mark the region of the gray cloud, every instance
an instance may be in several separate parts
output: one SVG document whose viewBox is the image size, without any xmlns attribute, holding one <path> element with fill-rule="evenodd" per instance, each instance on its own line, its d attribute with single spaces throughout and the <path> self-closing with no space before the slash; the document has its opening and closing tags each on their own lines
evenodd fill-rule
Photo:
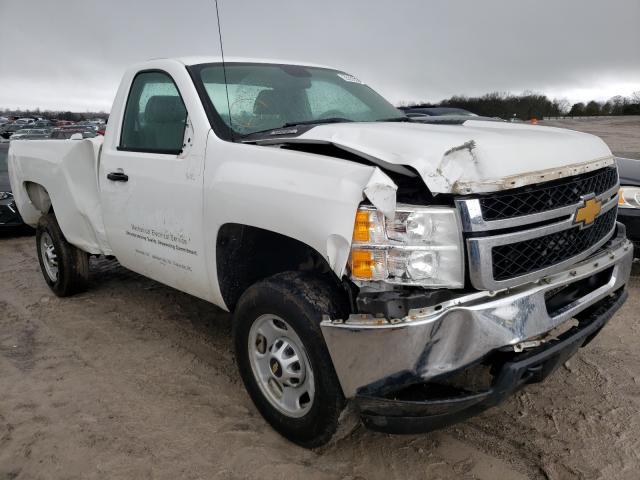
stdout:
<svg viewBox="0 0 640 480">
<path fill-rule="evenodd" d="M 480 94 L 492 91 L 514 91 L 533 90 L 577 100 L 594 97 L 604 99 L 617 93 L 626 94 L 640 89 L 640 0 L 542 0 L 535 2 L 504 0 L 401 0 L 382 2 L 367 0 L 327 0 L 323 2 L 219 0 L 225 55 L 301 60 L 334 66 L 356 74 L 391 100 L 437 100 L 455 94 Z M 124 1 L 70 0 L 64 2 L 0 0 L 0 43 L 5 47 L 0 55 L 0 106 L 108 110 L 122 73 L 128 65 L 151 58 L 184 55 L 219 55 L 214 0 L 192 0 L 188 2 L 165 0 Z"/>
</svg>

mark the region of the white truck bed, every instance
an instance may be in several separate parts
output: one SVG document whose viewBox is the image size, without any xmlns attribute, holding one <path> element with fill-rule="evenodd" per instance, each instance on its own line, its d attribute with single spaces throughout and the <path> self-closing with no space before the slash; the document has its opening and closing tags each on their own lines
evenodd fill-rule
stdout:
<svg viewBox="0 0 640 480">
<path fill-rule="evenodd" d="M 47 186 L 47 191 L 56 210 L 56 216 L 69 242 L 90 253 L 112 254 L 106 239 L 98 189 L 97 166 L 103 136 L 90 139 L 69 140 L 14 141 L 11 146 L 9 158 L 10 166 L 9 170 L 13 193 L 25 223 L 35 228 L 44 208 L 37 208 L 29 197 L 26 189 L 33 188 L 30 183 Z M 40 196 L 35 191 L 31 198 L 37 203 Z"/>
</svg>

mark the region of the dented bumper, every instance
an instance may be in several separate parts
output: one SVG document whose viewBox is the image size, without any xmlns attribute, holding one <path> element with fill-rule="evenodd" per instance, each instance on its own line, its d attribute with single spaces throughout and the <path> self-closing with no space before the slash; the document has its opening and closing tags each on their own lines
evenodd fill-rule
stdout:
<svg viewBox="0 0 640 480">
<path fill-rule="evenodd" d="M 434 430 L 464 420 L 500 403 L 526 384 L 541 382 L 580 348 L 589 343 L 626 300 L 628 294 L 626 290 L 620 289 L 612 295 L 608 296 L 577 315 L 578 325 L 565 332 L 558 339 L 522 353 L 513 354 L 506 359 L 498 357 L 491 360 L 490 366 L 494 379 L 488 387 L 478 392 L 459 391 L 454 395 L 442 396 L 416 400 L 415 392 L 407 398 L 387 397 L 378 397 L 371 395 L 358 395 L 356 399 L 364 424 L 370 429 L 392 433 L 416 433 Z M 431 386 L 425 385 L 425 390 L 429 391 Z"/>
<path fill-rule="evenodd" d="M 620 227 L 616 236 L 592 256 L 560 273 L 549 276 L 537 282 L 498 292 L 476 292 L 437 305 L 410 311 L 406 317 L 398 319 L 387 319 L 366 315 L 353 315 L 345 321 L 325 318 L 321 325 L 323 334 L 344 393 L 347 398 L 384 395 L 412 384 L 429 382 L 462 370 L 481 361 L 493 352 L 533 339 L 539 339 L 552 330 L 621 290 L 627 282 L 630 274 L 633 249 Z"/>
</svg>

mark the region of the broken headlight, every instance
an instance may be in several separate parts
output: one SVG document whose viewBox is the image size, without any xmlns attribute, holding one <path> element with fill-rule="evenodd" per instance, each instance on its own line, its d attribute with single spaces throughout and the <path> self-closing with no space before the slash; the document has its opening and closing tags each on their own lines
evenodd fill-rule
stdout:
<svg viewBox="0 0 640 480">
<path fill-rule="evenodd" d="M 619 208 L 640 208 L 640 188 L 636 187 L 626 186 L 622 186 L 619 191 Z"/>
<path fill-rule="evenodd" d="M 439 207 L 421 207 L 405 205 L 398 205 L 393 219 L 386 218 L 382 213 L 370 206 L 359 207 L 356 217 L 350 260 L 351 278 L 357 282 L 374 281 L 381 281 L 394 284 L 436 287 L 462 288 L 464 284 L 464 260 L 461 229 L 457 211 L 453 208 Z"/>
</svg>

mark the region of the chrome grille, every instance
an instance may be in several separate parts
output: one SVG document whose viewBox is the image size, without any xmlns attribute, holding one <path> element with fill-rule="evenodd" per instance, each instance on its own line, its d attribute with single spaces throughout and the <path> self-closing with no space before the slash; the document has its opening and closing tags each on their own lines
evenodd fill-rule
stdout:
<svg viewBox="0 0 640 480">
<path fill-rule="evenodd" d="M 503 193 L 485 196 L 479 199 L 482 215 L 485 221 L 505 219 L 523 215 L 529 215 L 563 207 L 574 204 L 579 201 L 582 196 L 590 194 L 599 195 L 609 190 L 617 184 L 618 180 L 617 170 L 615 166 L 605 168 L 573 177 L 530 187 L 526 187 Z"/>
<path fill-rule="evenodd" d="M 562 262 L 579 254 L 593 246 L 610 232 L 615 224 L 617 208 L 613 208 L 604 214 L 599 216 L 590 227 L 583 229 L 576 227 L 551 234 L 515 243 L 493 247 L 492 251 L 493 267 L 493 278 L 498 281 L 509 279 L 540 270 L 555 264 Z"/>
<path fill-rule="evenodd" d="M 569 266 L 586 258 L 598 249 L 614 234 L 617 207 L 618 179 L 616 166 L 611 166 L 558 181 L 549 182 L 526 189 L 520 188 L 475 198 L 457 198 L 456 203 L 460 211 L 467 246 L 470 280 L 475 288 L 483 290 L 496 290 L 519 285 L 564 270 Z M 601 210 L 591 225 L 580 227 L 575 220 L 578 209 L 584 206 L 586 200 L 594 197 L 601 203 Z M 493 199 L 493 206 L 498 205 L 497 199 L 504 203 L 511 204 L 510 208 L 500 207 L 501 215 L 515 215 L 508 218 L 490 219 L 494 212 L 488 215 L 485 201 L 488 197 Z M 535 191 L 540 198 L 539 202 L 528 196 Z M 541 210 L 542 205 L 548 205 L 548 209 Z M 522 207 L 524 199 L 529 205 Z"/>
</svg>

